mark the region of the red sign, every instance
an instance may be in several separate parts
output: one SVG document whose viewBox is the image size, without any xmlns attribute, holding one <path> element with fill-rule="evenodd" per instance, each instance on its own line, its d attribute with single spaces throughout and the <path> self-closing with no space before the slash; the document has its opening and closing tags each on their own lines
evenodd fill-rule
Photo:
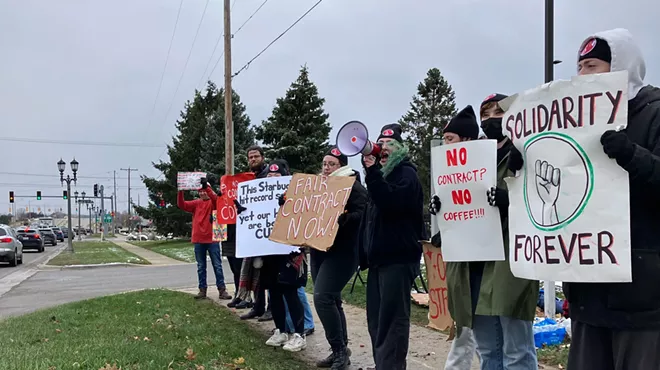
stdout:
<svg viewBox="0 0 660 370">
<path fill-rule="evenodd" d="M 247 181 L 255 179 L 255 174 L 252 172 L 246 172 L 230 176 L 228 175 L 221 176 L 220 187 L 222 195 L 217 201 L 217 220 L 218 224 L 236 224 L 236 208 L 234 204 L 234 200 L 237 199 L 238 189 L 238 184 L 241 182 Z"/>
</svg>

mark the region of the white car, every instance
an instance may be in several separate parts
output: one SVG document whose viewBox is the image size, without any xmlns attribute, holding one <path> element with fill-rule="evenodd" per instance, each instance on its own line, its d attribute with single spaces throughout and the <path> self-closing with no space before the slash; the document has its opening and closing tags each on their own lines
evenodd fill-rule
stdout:
<svg viewBox="0 0 660 370">
<path fill-rule="evenodd" d="M 23 245 L 18 239 L 16 231 L 8 225 L 0 225 L 0 261 L 9 262 L 10 266 L 16 266 L 23 263 Z"/>
</svg>

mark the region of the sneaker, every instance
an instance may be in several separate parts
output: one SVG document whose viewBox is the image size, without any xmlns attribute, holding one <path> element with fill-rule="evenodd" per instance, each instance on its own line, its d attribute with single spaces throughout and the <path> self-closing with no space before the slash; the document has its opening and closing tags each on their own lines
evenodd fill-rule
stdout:
<svg viewBox="0 0 660 370">
<path fill-rule="evenodd" d="M 227 304 L 227 307 L 232 308 L 236 307 L 238 304 L 242 302 L 243 301 L 239 298 L 234 298 L 232 301 Z"/>
<path fill-rule="evenodd" d="M 257 320 L 260 322 L 265 322 L 273 320 L 272 312 L 269 310 L 268 310 Z"/>
<path fill-rule="evenodd" d="M 308 329 L 304 329 L 304 336 L 306 337 L 310 335 L 313 335 L 315 331 L 315 328 L 312 328 Z"/>
<path fill-rule="evenodd" d="M 276 329 L 273 335 L 267 340 L 266 345 L 277 347 L 284 345 L 288 342 L 289 342 L 289 338 L 288 334 L 284 333 L 280 333 L 279 329 Z"/>
<path fill-rule="evenodd" d="M 297 352 L 302 350 L 306 348 L 306 340 L 304 337 L 297 333 L 295 333 L 283 347 L 284 350 L 292 352 Z"/>
</svg>

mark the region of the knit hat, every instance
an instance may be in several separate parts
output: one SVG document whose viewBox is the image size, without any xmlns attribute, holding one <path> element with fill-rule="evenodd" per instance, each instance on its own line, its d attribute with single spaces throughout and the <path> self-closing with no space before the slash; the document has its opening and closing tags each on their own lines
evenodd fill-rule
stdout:
<svg viewBox="0 0 660 370">
<path fill-rule="evenodd" d="M 460 137 L 474 140 L 478 139 L 479 133 L 479 126 L 477 122 L 475 113 L 472 106 L 468 105 L 450 120 L 449 124 L 445 127 L 444 132 L 454 133 Z"/>
<path fill-rule="evenodd" d="M 347 156 L 342 154 L 338 149 L 336 146 L 332 146 L 328 152 L 327 151 L 326 155 L 334 157 L 338 160 L 341 166 L 345 166 L 348 164 L 348 160 Z"/>
<path fill-rule="evenodd" d="M 395 140 L 399 142 L 403 142 L 402 137 L 402 129 L 401 125 L 397 123 L 389 124 L 382 127 L 381 132 L 377 140 L 379 140 L 382 138 L 390 138 Z"/>
<path fill-rule="evenodd" d="M 606 62 L 611 63 L 612 59 L 612 55 L 610 47 L 608 43 L 604 40 L 600 38 L 591 38 L 583 44 L 583 46 L 580 52 L 578 61 L 581 61 L 585 59 L 595 58 Z"/>
<path fill-rule="evenodd" d="M 484 99 L 481 104 L 480 107 L 483 107 L 485 104 L 493 102 L 498 102 L 508 97 L 509 96 L 502 94 L 498 93 L 494 93 L 492 94 L 491 94 Z"/>
<path fill-rule="evenodd" d="M 289 173 L 288 163 L 284 160 L 273 160 L 269 165 L 267 169 L 267 173 L 278 173 L 282 175 L 283 176 L 287 176 L 291 173 Z"/>
</svg>

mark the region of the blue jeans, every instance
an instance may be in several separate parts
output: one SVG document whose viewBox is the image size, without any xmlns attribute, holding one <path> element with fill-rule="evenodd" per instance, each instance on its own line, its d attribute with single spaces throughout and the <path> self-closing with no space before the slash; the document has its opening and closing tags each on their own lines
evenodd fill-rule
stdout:
<svg viewBox="0 0 660 370">
<path fill-rule="evenodd" d="M 304 329 L 309 330 L 314 329 L 314 321 L 310 305 L 309 304 L 304 287 L 300 287 L 297 291 L 300 299 L 303 304 L 304 310 Z M 289 334 L 294 332 L 293 326 L 294 327 L 292 320 L 289 313 L 287 305 L 285 299 L 286 323 L 286 329 Z"/>
<path fill-rule="evenodd" d="M 206 259 L 207 251 L 211 258 L 211 262 L 214 270 L 216 280 L 216 284 L 219 289 L 225 289 L 222 261 L 219 243 L 196 243 L 194 246 L 195 257 L 197 264 L 197 268 L 199 287 L 200 289 L 207 288 L 207 261 Z"/>
<path fill-rule="evenodd" d="M 537 359 L 533 333 L 532 322 L 520 320 L 502 316 L 490 316 L 474 315 L 473 330 L 477 345 L 477 350 L 481 359 L 481 370 L 534 370 L 538 369 Z"/>
</svg>

